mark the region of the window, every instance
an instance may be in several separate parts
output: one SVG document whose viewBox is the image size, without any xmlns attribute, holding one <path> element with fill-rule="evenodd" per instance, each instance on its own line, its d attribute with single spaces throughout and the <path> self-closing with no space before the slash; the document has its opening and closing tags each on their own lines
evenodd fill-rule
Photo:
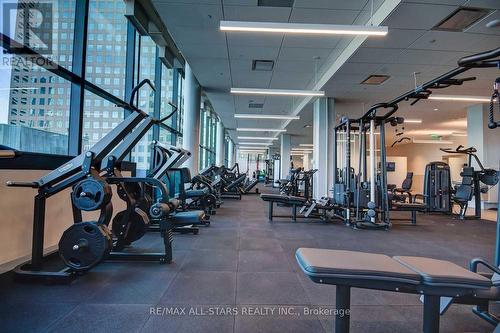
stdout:
<svg viewBox="0 0 500 333">
<path fill-rule="evenodd" d="M 200 137 L 199 168 L 203 169 L 215 163 L 216 129 L 218 121 L 211 105 L 207 99 L 202 104 L 200 124 Z"/>
<path fill-rule="evenodd" d="M 116 63 L 104 61 L 109 56 L 125 59 L 126 55 L 126 31 L 127 21 L 124 15 L 125 9 L 125 3 L 120 0 L 110 0 L 106 1 L 90 0 L 89 7 L 88 43 L 86 67 L 94 69 L 86 72 L 86 80 L 99 85 L 103 89 L 123 99 L 125 94 L 125 87 L 123 83 L 125 79 L 125 62 Z M 84 150 L 88 149 L 113 128 L 102 125 L 111 123 L 112 118 L 124 118 L 123 110 L 117 111 L 116 107 L 106 100 L 96 95 L 86 91 L 85 98 L 84 121 L 93 124 L 92 128 L 84 129 L 82 140 L 82 146 Z M 97 34 L 102 34 L 105 29 L 106 35 L 112 36 L 111 41 L 105 41 L 101 38 L 96 38 Z M 105 47 L 109 45 L 114 47 L 120 46 L 120 51 L 110 51 Z M 105 74 L 103 68 L 114 69 L 110 72 L 119 74 Z"/>
<path fill-rule="evenodd" d="M 0 57 L 8 57 L 11 66 L 0 68 L 1 79 L 0 84 L 0 133 L 0 144 L 23 151 L 64 155 L 68 154 L 68 128 L 57 126 L 58 122 L 66 121 L 70 119 L 61 110 L 66 110 L 68 106 L 45 105 L 45 98 L 39 98 L 41 89 L 52 85 L 69 88 L 67 89 L 61 88 L 64 94 L 58 97 L 69 97 L 70 82 L 64 81 L 53 84 L 41 79 L 49 75 L 48 71 L 31 63 L 21 61 L 18 56 L 3 53 Z M 13 106 L 17 104 L 16 100 L 22 100 L 30 112 L 8 112 L 8 110 L 16 110 Z M 32 84 L 33 80 L 15 80 L 15 75 L 10 75 L 18 71 L 22 74 L 17 74 L 24 78 L 37 78 L 37 82 Z M 44 96 L 48 96 L 46 89 Z"/>
<path fill-rule="evenodd" d="M 156 45 L 152 39 L 148 36 L 138 36 L 138 50 L 136 53 L 136 64 L 138 64 L 136 71 L 138 77 L 136 84 L 145 79 L 149 79 L 153 84 L 155 81 L 156 47 Z M 131 153 L 131 161 L 137 163 L 137 175 L 144 175 L 149 168 L 151 143 L 153 139 L 153 129 L 150 129 L 146 135 L 139 141 Z M 154 92 L 147 84 L 140 89 L 135 102 L 140 109 L 152 115 L 154 112 Z"/>
<path fill-rule="evenodd" d="M 161 85 L 160 117 L 160 118 L 164 117 L 168 115 L 172 112 L 172 108 L 168 103 L 173 101 L 173 74 L 174 70 L 171 69 L 162 64 Z M 164 128 L 160 127 L 159 134 L 159 141 L 162 143 L 171 144 L 172 140 L 172 133 Z M 173 120 L 177 117 L 171 117 L 170 119 L 166 120 L 165 124 L 171 127 L 175 128 L 176 124 L 173 124 Z M 175 113 L 178 115 L 180 110 Z"/>
</svg>

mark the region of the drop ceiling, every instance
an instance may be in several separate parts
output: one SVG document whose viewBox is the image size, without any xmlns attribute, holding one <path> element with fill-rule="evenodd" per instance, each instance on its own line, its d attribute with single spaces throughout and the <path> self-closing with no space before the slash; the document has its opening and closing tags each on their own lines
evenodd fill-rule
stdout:
<svg viewBox="0 0 500 333">
<path fill-rule="evenodd" d="M 153 0 L 154 5 L 195 74 L 226 128 L 247 127 L 275 128 L 286 125 L 287 132 L 292 134 L 292 145 L 312 142 L 312 129 L 304 126 L 312 123 L 312 105 L 308 104 L 300 112 L 301 119 L 285 123 L 279 120 L 262 120 L 234 119 L 234 113 L 291 114 L 300 102 L 301 98 L 283 97 L 235 96 L 228 94 L 231 87 L 299 89 L 311 89 L 317 80 L 327 70 L 332 59 L 336 59 L 352 41 L 352 37 L 310 36 L 296 36 L 279 34 L 231 33 L 219 32 L 219 20 L 262 21 L 337 24 L 364 24 L 370 19 L 371 2 L 366 0 L 295 0 L 293 7 L 259 7 L 256 0 Z M 500 19 L 500 0 L 404 0 L 383 20 L 382 25 L 389 26 L 389 34 L 384 37 L 370 37 L 328 81 L 323 87 L 329 97 L 335 97 L 337 114 L 354 116 L 359 115 L 372 104 L 389 100 L 415 87 L 415 75 L 418 83 L 422 83 L 456 67 L 456 62 L 460 57 L 500 46 L 500 28 L 485 28 L 486 23 L 494 19 Z M 412 107 L 402 102 L 398 115 L 424 120 L 422 124 L 412 124 L 407 127 L 423 129 L 435 126 L 436 120 L 447 121 L 464 117 L 467 104 L 447 102 L 421 101 Z M 430 30 L 460 6 L 486 8 L 493 12 L 463 33 Z M 464 85 L 443 90 L 447 94 L 490 95 L 491 79 L 498 74 L 491 70 L 473 70 L 465 76 L 477 76 L 478 80 Z M 366 86 L 359 84 L 371 74 L 390 75 L 389 79 L 381 85 Z M 252 60 L 271 60 L 275 61 L 273 71 L 252 71 Z M 373 0 L 374 12 L 382 6 L 384 0 Z M 248 108 L 250 103 L 263 103 L 263 109 Z M 244 133 L 245 136 L 262 136 L 262 133 Z M 236 140 L 236 131 L 230 131 L 232 138 Z"/>
</svg>

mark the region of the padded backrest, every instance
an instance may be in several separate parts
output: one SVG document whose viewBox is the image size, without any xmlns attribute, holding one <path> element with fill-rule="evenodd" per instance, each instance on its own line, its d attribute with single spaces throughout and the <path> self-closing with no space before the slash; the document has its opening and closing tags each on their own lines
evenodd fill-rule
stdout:
<svg viewBox="0 0 500 333">
<path fill-rule="evenodd" d="M 410 190 L 412 186 L 413 172 L 408 172 L 405 179 L 402 183 L 402 189 L 408 191 Z"/>
<path fill-rule="evenodd" d="M 184 184 L 189 183 L 191 183 L 192 180 L 191 175 L 189 168 L 182 168 L 180 169 L 181 173 L 181 178 Z"/>
</svg>

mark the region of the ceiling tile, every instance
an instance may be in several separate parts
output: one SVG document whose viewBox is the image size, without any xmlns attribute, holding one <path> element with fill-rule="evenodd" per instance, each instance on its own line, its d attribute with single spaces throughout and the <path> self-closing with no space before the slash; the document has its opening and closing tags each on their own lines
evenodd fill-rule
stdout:
<svg viewBox="0 0 500 333">
<path fill-rule="evenodd" d="M 339 10 L 317 9 L 297 8 L 293 8 L 291 17 L 290 18 L 290 22 L 297 23 L 304 23 L 327 24 L 352 24 L 354 20 L 358 15 L 358 11 L 348 10 Z"/>
<path fill-rule="evenodd" d="M 272 22 L 287 22 L 290 16 L 291 8 L 281 7 L 262 7 L 238 6 L 224 5 L 224 20 L 247 21 Z"/>
<path fill-rule="evenodd" d="M 283 47 L 313 48 L 324 48 L 331 49 L 335 48 L 338 43 L 343 37 L 321 36 L 309 36 L 289 35 L 285 35 L 283 42 Z"/>
<path fill-rule="evenodd" d="M 275 60 L 278 56 L 279 51 L 279 47 L 270 47 L 248 46 L 231 46 L 229 49 L 230 58 L 235 59 L 247 59 L 251 60 L 255 59 L 260 60 Z"/>
<path fill-rule="evenodd" d="M 422 4 L 414 3 L 401 3 L 383 24 L 388 26 L 389 28 L 406 29 L 418 29 L 429 30 L 443 19 L 453 12 L 453 11 L 459 7 L 455 6 Z"/>
<path fill-rule="evenodd" d="M 317 0 L 313 1 L 309 0 L 295 0 L 294 4 L 294 8 L 305 8 L 328 9 L 336 9 L 343 10 L 341 9 L 354 10 L 360 10 L 364 7 L 368 0 L 334 0 L 336 1 L 328 0 Z"/>
<path fill-rule="evenodd" d="M 360 47 L 356 52 L 350 59 L 349 62 L 372 63 L 389 63 L 393 60 L 397 58 L 405 50 L 401 49 L 375 48 L 370 48 Z"/>
<path fill-rule="evenodd" d="M 220 5 L 211 5 L 176 3 L 158 3 L 156 7 L 158 13 L 169 30 L 175 26 L 186 26 L 209 27 L 218 27 L 223 17 L 222 14 L 222 9 Z"/>
<path fill-rule="evenodd" d="M 362 46 L 364 47 L 387 48 L 406 48 L 426 32 L 425 30 L 394 29 L 390 27 L 387 35 L 383 37 L 379 37 L 373 36 L 366 39 Z"/>
<path fill-rule="evenodd" d="M 280 47 L 283 39 L 283 34 L 275 35 L 258 35 L 254 33 L 242 32 L 235 32 L 233 33 L 226 33 L 228 42 L 228 46 L 231 48 L 234 46 L 254 46 L 261 47 L 265 46 L 276 47 Z"/>
<path fill-rule="evenodd" d="M 431 50 L 452 51 L 479 52 L 486 49 L 492 45 L 500 45 L 500 36 L 494 36 L 457 32 L 435 31 L 428 31 L 410 46 L 411 49 L 422 49 Z"/>
</svg>

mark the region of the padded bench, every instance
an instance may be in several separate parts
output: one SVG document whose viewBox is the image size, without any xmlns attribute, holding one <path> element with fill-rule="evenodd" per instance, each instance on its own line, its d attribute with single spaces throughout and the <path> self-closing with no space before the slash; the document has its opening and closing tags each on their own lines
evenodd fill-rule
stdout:
<svg viewBox="0 0 500 333">
<path fill-rule="evenodd" d="M 402 211 L 411 212 L 411 223 L 416 226 L 416 213 L 419 212 L 426 212 L 427 208 L 426 204 L 411 202 L 413 203 L 392 201 L 391 203 L 390 201 L 390 210 L 393 211 Z M 395 219 L 391 218 L 391 219 L 395 220 L 399 219 Z"/>
<path fill-rule="evenodd" d="M 277 194 L 261 194 L 261 199 L 265 201 L 269 202 L 268 218 L 271 222 L 273 219 L 273 217 L 291 217 L 294 222 L 296 222 L 297 216 L 297 206 L 303 206 L 307 201 L 304 197 L 292 196 Z M 292 216 L 274 215 L 273 212 L 273 207 L 274 203 L 278 203 L 293 207 L 292 208 Z"/>
<path fill-rule="evenodd" d="M 479 294 L 492 296 L 487 291 L 493 288 L 491 280 L 482 275 L 470 271 L 451 262 L 428 258 L 400 256 L 391 258 L 387 255 L 348 251 L 307 248 L 299 248 L 296 252 L 296 259 L 303 272 L 313 281 L 317 283 L 336 285 L 336 309 L 350 310 L 350 291 L 351 287 L 368 289 L 392 291 L 423 295 L 424 306 L 423 333 L 439 333 L 440 305 L 440 297 L 475 297 Z M 350 315 L 348 311 L 342 311 L 348 315 L 339 316 L 335 317 L 335 333 L 348 333 Z"/>
</svg>

